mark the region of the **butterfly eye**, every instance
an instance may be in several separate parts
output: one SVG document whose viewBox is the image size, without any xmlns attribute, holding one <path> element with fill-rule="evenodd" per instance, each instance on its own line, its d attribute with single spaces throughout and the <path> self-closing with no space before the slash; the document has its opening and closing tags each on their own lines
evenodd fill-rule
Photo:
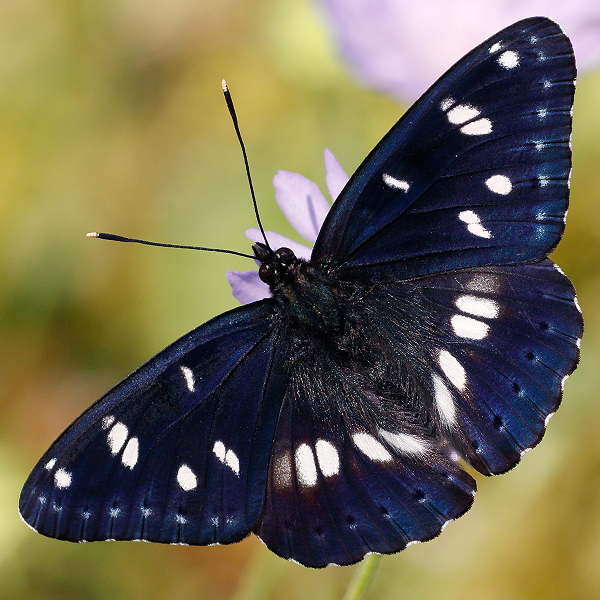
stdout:
<svg viewBox="0 0 600 600">
<path fill-rule="evenodd" d="M 296 258 L 292 250 L 286 247 L 281 247 L 276 251 L 275 256 L 280 262 L 286 263 Z"/>
<path fill-rule="evenodd" d="M 262 281 L 268 285 L 272 285 L 275 281 L 276 275 L 273 265 L 269 263 L 265 263 L 260 266 L 259 271 L 259 277 Z"/>
</svg>

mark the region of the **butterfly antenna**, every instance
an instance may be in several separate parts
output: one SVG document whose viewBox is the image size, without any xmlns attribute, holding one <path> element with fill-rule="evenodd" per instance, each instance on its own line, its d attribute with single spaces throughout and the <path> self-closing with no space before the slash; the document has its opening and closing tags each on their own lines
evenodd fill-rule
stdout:
<svg viewBox="0 0 600 600">
<path fill-rule="evenodd" d="M 87 237 L 97 238 L 106 240 L 130 243 L 135 243 L 152 246 L 198 250 L 222 253 L 240 256 L 252 259 L 255 259 L 255 256 L 235 251 L 223 249 L 204 247 L 163 243 L 153 242 L 134 238 L 130 238 L 108 233 L 91 232 L 86 234 Z"/>
<path fill-rule="evenodd" d="M 237 117 L 230 92 L 224 78 L 222 84 L 223 91 L 226 103 L 231 116 L 236 134 L 241 147 L 242 152 L 252 199 L 255 213 L 258 225 L 266 245 L 271 252 L 273 252 L 267 240 L 265 232 L 261 222 L 258 209 L 250 172 L 249 164 L 245 147 L 239 127 Z"/>
</svg>

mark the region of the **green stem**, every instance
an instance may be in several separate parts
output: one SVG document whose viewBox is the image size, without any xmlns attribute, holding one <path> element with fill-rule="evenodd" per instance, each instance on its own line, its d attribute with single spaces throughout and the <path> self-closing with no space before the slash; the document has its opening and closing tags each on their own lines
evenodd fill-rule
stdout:
<svg viewBox="0 0 600 600">
<path fill-rule="evenodd" d="M 373 579 L 382 555 L 373 554 L 364 559 L 362 564 L 353 577 L 350 584 L 343 597 L 343 600 L 361 600 L 366 592 L 368 587 Z"/>
</svg>

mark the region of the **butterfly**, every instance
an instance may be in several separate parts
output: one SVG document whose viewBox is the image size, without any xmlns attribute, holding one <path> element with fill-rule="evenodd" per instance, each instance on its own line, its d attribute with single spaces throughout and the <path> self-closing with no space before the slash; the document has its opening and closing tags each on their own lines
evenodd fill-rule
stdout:
<svg viewBox="0 0 600 600">
<path fill-rule="evenodd" d="M 134 540 L 200 545 L 234 543 L 254 532 L 275 554 L 310 567 L 354 563 L 370 553 L 392 553 L 434 537 L 471 507 L 477 484 L 461 463 L 489 476 L 510 470 L 542 437 L 549 419 L 559 406 L 565 379 L 577 366 L 583 323 L 572 284 L 547 256 L 563 235 L 569 194 L 571 121 L 576 71 L 571 43 L 558 24 L 539 16 L 515 23 L 478 46 L 441 77 L 390 130 L 357 170 L 334 203 L 320 231 L 309 261 L 298 259 L 291 250 L 255 243 L 253 251 L 272 296 L 224 313 L 177 340 L 122 381 L 88 409 L 53 444 L 32 471 L 21 493 L 19 511 L 25 522 L 43 535 L 71 541 Z"/>
</svg>

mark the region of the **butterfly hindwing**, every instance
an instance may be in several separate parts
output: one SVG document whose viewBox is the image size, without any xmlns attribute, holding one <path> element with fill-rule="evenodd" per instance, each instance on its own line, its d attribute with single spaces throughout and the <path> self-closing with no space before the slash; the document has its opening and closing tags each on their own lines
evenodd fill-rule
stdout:
<svg viewBox="0 0 600 600">
<path fill-rule="evenodd" d="M 343 383 L 330 381 L 327 398 L 314 397 L 320 393 L 318 384 L 295 385 L 294 379 L 301 379 L 317 365 L 318 369 L 328 368 L 333 379 L 337 370 L 312 355 L 305 365 L 296 364 L 279 420 L 268 478 L 264 512 L 256 532 L 270 549 L 282 556 L 312 567 L 354 563 L 370 552 L 384 553 L 397 552 L 411 543 L 428 540 L 438 535 L 447 523 L 465 512 L 472 503 L 475 487 L 473 479 L 449 460 L 435 440 L 360 424 L 345 395 L 341 394 Z M 313 414 L 314 408 L 326 402 L 338 405 L 345 415 L 321 420 Z M 370 403 L 366 392 L 363 400 L 366 406 Z"/>
<path fill-rule="evenodd" d="M 272 323 L 272 303 L 268 300 L 221 315 L 171 345 L 114 388 L 72 424 L 39 461 L 21 493 L 20 512 L 25 521 L 42 534 L 69 540 L 142 539 L 161 542 L 201 544 L 236 542 L 250 532 L 261 512 L 272 440 L 281 402 L 286 388 L 288 352 Z"/>
<path fill-rule="evenodd" d="M 521 262 L 542 258 L 557 244 L 563 232 L 570 170 L 570 135 L 575 76 L 575 65 L 571 44 L 559 25 L 543 17 L 521 21 L 493 36 L 456 64 L 405 114 L 357 170 L 332 207 L 317 239 L 312 257 L 314 261 L 334 264 L 340 277 L 380 281 L 392 281 L 456 268 Z"/>
<path fill-rule="evenodd" d="M 437 333 L 435 340 L 423 340 L 430 358 L 432 396 L 454 444 L 474 468 L 485 474 L 500 473 L 512 468 L 525 452 L 540 441 L 549 418 L 558 408 L 565 378 L 575 369 L 578 360 L 582 321 L 571 283 L 549 259 L 537 263 L 509 266 L 492 266 L 432 275 L 418 281 L 419 289 Z"/>
</svg>

